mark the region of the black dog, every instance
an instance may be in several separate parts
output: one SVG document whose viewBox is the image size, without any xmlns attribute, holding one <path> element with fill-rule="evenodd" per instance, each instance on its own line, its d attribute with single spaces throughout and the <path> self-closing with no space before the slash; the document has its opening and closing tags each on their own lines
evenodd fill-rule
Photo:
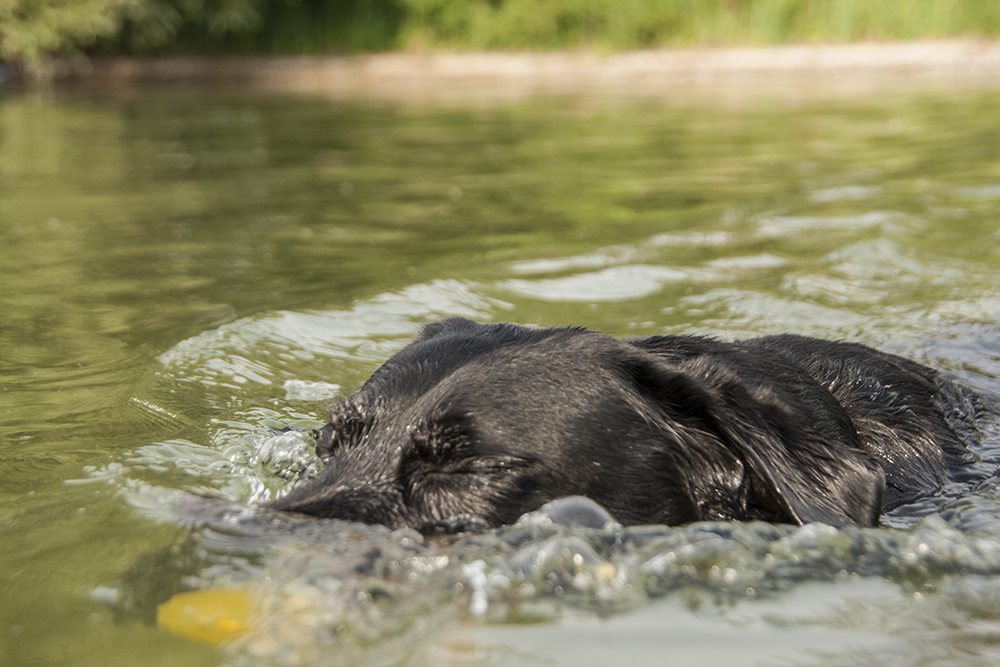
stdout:
<svg viewBox="0 0 1000 667">
<path fill-rule="evenodd" d="M 955 429 L 972 424 L 988 402 L 926 366 L 860 345 L 785 335 L 728 343 L 700 337 L 664 336 L 625 341 L 580 329 L 532 329 L 510 324 L 479 324 L 460 318 L 426 326 L 416 339 L 377 370 L 360 391 L 332 408 L 330 422 L 321 432 L 316 451 L 326 466 L 319 478 L 268 504 L 272 508 L 396 527 L 428 525 L 460 515 L 476 516 L 490 525 L 503 525 L 557 497 L 582 494 L 600 503 L 622 524 L 679 524 L 699 520 L 752 519 L 799 524 L 816 521 L 834 525 L 877 526 L 880 513 L 936 491 L 976 457 Z"/>
</svg>

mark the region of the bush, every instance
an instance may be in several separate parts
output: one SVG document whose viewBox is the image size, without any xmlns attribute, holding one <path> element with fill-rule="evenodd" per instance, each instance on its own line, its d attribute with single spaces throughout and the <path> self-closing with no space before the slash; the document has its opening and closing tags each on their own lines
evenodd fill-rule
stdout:
<svg viewBox="0 0 1000 667">
<path fill-rule="evenodd" d="M 93 44 L 98 38 L 116 34 L 121 27 L 123 14 L 132 4 L 137 4 L 137 0 L 9 0 L 0 3 L 0 59 L 20 61 L 30 67 L 34 67 L 45 54 L 70 51 Z"/>
</svg>

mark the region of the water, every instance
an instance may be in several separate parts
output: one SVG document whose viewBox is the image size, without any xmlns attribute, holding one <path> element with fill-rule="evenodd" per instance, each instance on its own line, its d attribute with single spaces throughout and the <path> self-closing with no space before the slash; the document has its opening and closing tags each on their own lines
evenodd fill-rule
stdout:
<svg viewBox="0 0 1000 667">
<path fill-rule="evenodd" d="M 798 99 L 793 105 L 763 96 L 724 106 L 592 99 L 542 100 L 489 108 L 341 104 L 234 92 L 148 90 L 102 95 L 7 96 L 0 107 L 0 665 L 158 665 L 605 664 L 612 659 L 644 664 L 994 664 L 1000 653 L 1000 485 L 945 489 L 935 501 L 871 530 L 732 524 L 631 528 L 570 528 L 533 514 L 509 530 L 454 540 L 355 525 L 256 514 L 246 507 L 316 473 L 308 440 L 294 435 L 271 437 L 271 425 L 320 425 L 327 402 L 350 393 L 422 324 L 449 315 L 543 325 L 577 324 L 621 336 L 695 331 L 727 338 L 785 331 L 864 342 L 930 363 L 985 391 L 1000 392 L 1000 130 L 997 91 L 912 91 L 873 98 Z M 176 615 L 156 623 L 157 605 L 178 594 L 196 611 L 208 609 L 217 595 L 225 616 L 208 642 L 246 631 L 219 647 L 194 639 Z M 984 435 L 991 456 L 1000 439 L 991 427 Z"/>
</svg>

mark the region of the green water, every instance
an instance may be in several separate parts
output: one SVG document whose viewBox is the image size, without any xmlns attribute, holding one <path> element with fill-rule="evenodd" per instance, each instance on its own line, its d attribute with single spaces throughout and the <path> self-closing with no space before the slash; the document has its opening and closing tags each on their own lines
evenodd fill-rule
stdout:
<svg viewBox="0 0 1000 667">
<path fill-rule="evenodd" d="M 974 387 L 1000 391 L 1000 91 L 920 91 L 869 99 L 819 99 L 791 105 L 761 97 L 733 106 L 593 100 L 541 100 L 496 108 L 437 108 L 326 102 L 229 92 L 145 91 L 116 95 L 7 95 L 0 106 L 0 665 L 431 664 L 597 664 L 610 656 L 650 665 L 664 654 L 698 664 L 877 664 L 894 655 L 900 664 L 986 664 L 1000 655 L 1000 492 L 985 487 L 916 527 L 827 535 L 755 532 L 743 541 L 725 535 L 688 578 L 664 586 L 658 557 L 716 542 L 686 529 L 658 536 L 665 544 L 618 554 L 619 587 L 569 598 L 497 579 L 516 558 L 504 544 L 424 545 L 407 557 L 411 575 L 378 614 L 328 605 L 330 585 L 352 592 L 346 544 L 400 544 L 400 536 L 294 524 L 268 551 L 247 556 L 249 538 L 198 531 L 185 587 L 243 585 L 311 612 L 298 635 L 289 631 L 293 613 L 271 610 L 255 643 L 219 649 L 193 642 L 95 600 L 94 589 L 120 586 L 127 571 L 157 581 L 170 566 L 142 560 L 187 536 L 176 513 L 164 510 L 179 491 L 207 493 L 239 503 L 266 496 L 288 482 L 254 452 L 272 419 L 306 424 L 323 418 L 325 401 L 352 391 L 421 324 L 450 314 L 542 325 L 580 325 L 623 336 L 694 331 L 728 337 L 785 331 L 865 342 L 954 372 Z M 454 584 L 471 585 L 459 565 L 479 558 L 490 553 L 490 614 L 480 620 Z M 806 570 L 768 570 L 784 548 Z M 860 543 L 885 543 L 883 556 L 857 556 Z M 356 625 L 319 622 L 335 612 Z M 760 600 L 733 594 L 749 587 L 761 590 Z"/>
</svg>

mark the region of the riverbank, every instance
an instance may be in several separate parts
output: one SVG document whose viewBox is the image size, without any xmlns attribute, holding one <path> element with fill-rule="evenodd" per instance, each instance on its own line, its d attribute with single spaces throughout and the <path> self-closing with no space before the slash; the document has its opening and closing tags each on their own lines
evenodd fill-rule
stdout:
<svg viewBox="0 0 1000 667">
<path fill-rule="evenodd" d="M 667 49 L 598 54 L 591 51 L 500 52 L 400 52 L 359 56 L 283 57 L 229 57 L 109 58 L 55 67 L 56 82 L 66 85 L 119 88 L 151 84 L 198 84 L 252 86 L 259 90 L 347 99 L 461 102 L 515 100 L 533 96 L 598 94 L 630 97 L 673 98 L 703 93 L 741 98 L 762 91 L 790 96 L 826 94 L 873 94 L 888 87 L 919 86 L 991 87 L 1000 85 L 1000 41 L 949 40 L 908 42 Z"/>
</svg>

